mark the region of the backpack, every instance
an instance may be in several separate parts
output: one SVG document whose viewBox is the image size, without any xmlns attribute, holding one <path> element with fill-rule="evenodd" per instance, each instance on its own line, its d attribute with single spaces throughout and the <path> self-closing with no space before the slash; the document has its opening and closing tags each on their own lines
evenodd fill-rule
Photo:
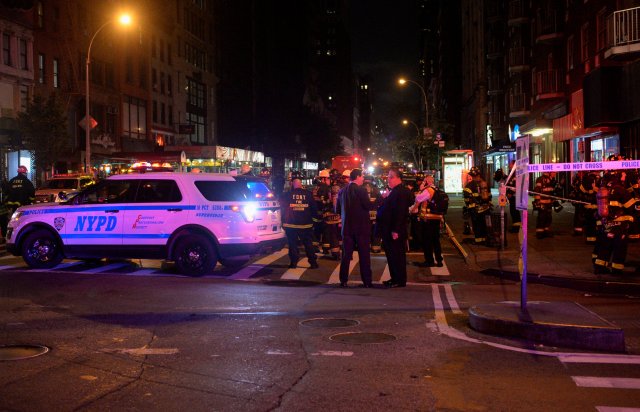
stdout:
<svg viewBox="0 0 640 412">
<path fill-rule="evenodd" d="M 433 196 L 429 202 L 429 208 L 431 211 L 433 213 L 445 215 L 447 212 L 449 205 L 449 197 L 447 193 L 442 190 L 436 188 Z"/>
</svg>

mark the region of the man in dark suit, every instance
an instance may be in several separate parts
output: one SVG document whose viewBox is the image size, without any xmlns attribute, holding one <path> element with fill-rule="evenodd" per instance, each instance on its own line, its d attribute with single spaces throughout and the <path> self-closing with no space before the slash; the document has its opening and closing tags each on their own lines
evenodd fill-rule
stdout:
<svg viewBox="0 0 640 412">
<path fill-rule="evenodd" d="M 350 261 L 355 248 L 358 252 L 360 269 L 363 286 L 368 288 L 372 287 L 372 278 L 370 258 L 370 247 L 371 227 L 369 211 L 372 208 L 368 193 L 362 185 L 364 181 L 362 169 L 353 169 L 349 176 L 350 181 L 338 194 L 336 206 L 336 212 L 341 214 L 343 244 L 343 250 L 340 268 L 340 287 L 347 287 Z"/>
<path fill-rule="evenodd" d="M 388 262 L 391 279 L 384 282 L 387 287 L 405 287 L 407 282 L 406 265 L 406 245 L 408 237 L 407 225 L 409 214 L 409 207 L 413 204 L 412 193 L 402 185 L 402 174 L 397 168 L 390 168 L 388 176 L 388 186 L 392 189 L 378 210 L 377 217 L 378 230 L 383 242 L 383 246 Z"/>
</svg>

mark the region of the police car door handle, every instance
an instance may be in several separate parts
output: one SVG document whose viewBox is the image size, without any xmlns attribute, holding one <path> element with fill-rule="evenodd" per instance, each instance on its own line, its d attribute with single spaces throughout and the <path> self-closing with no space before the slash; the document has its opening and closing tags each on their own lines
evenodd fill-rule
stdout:
<svg viewBox="0 0 640 412">
<path fill-rule="evenodd" d="M 182 208 L 170 208 L 168 209 L 167 210 L 167 211 L 172 212 L 179 212 L 183 210 Z"/>
</svg>

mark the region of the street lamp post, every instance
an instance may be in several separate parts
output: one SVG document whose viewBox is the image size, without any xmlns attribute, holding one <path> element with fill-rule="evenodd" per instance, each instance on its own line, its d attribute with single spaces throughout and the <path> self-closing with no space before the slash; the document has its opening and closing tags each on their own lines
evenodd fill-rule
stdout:
<svg viewBox="0 0 640 412">
<path fill-rule="evenodd" d="M 87 53 L 85 68 L 85 122 L 84 126 L 85 130 L 85 173 L 90 173 L 90 161 L 91 157 L 90 138 L 91 125 L 90 108 L 90 65 L 91 61 L 90 58 L 92 45 L 97 35 L 108 25 L 116 21 L 117 20 L 109 20 L 97 29 L 90 40 Z M 131 17 L 125 13 L 117 19 L 120 24 L 125 25 L 129 25 L 131 22 Z"/>
<path fill-rule="evenodd" d="M 428 128 L 429 126 L 429 113 L 427 97 L 426 93 L 423 87 L 419 83 L 414 81 L 410 79 L 400 78 L 397 83 L 403 86 L 408 82 L 413 84 L 417 86 L 420 90 L 422 94 L 424 107 L 425 107 L 425 127 Z"/>
</svg>

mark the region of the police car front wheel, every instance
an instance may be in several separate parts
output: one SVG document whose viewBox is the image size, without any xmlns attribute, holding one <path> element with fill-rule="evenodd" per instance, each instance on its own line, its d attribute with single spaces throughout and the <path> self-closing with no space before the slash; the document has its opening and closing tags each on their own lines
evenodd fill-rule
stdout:
<svg viewBox="0 0 640 412">
<path fill-rule="evenodd" d="M 38 230 L 27 235 L 22 245 L 22 257 L 29 267 L 41 269 L 46 268 L 52 268 L 58 265 L 63 259 L 62 246 L 53 234 L 45 230 Z"/>
<path fill-rule="evenodd" d="M 203 236 L 196 234 L 192 234 L 181 238 L 177 241 L 175 249 L 175 263 L 178 270 L 185 275 L 194 276 L 201 276 L 212 271 L 217 263 L 217 256 L 216 251 L 210 240 Z"/>
</svg>

